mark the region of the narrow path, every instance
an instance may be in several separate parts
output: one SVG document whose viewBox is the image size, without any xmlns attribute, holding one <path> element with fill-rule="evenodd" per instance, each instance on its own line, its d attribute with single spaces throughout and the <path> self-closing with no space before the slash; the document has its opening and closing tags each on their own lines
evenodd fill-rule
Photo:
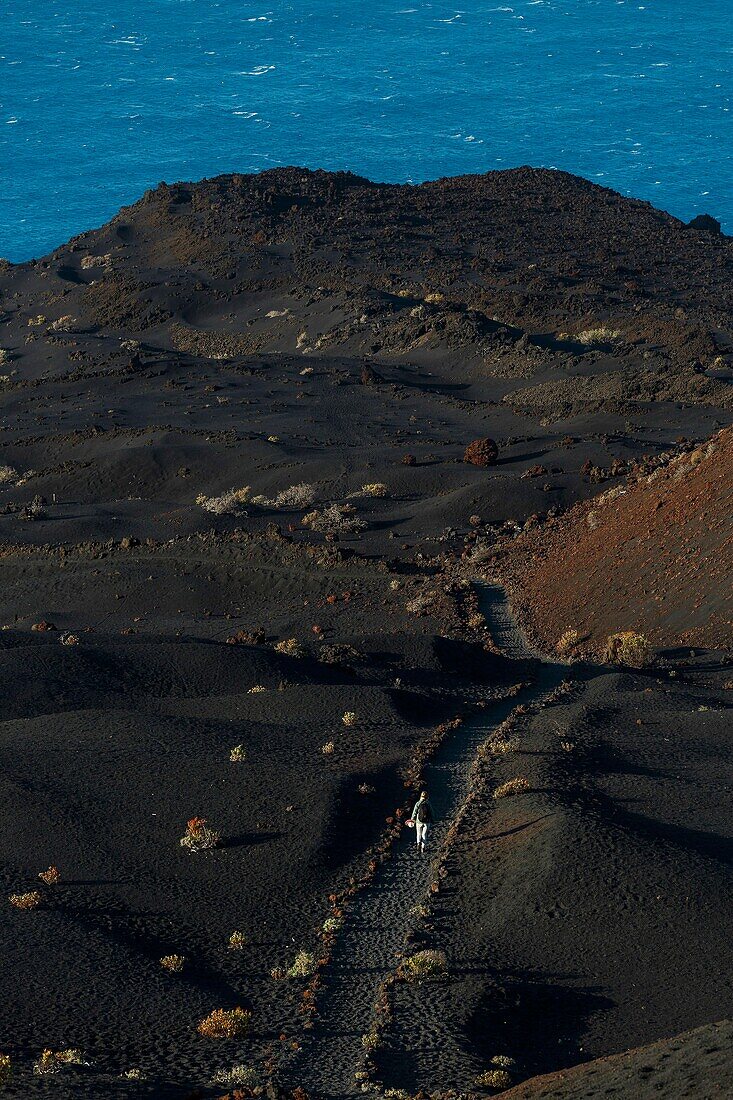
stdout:
<svg viewBox="0 0 733 1100">
<path fill-rule="evenodd" d="M 356 896 L 348 910 L 318 1000 L 319 1017 L 313 1029 L 305 1033 L 300 1051 L 283 1070 L 292 1088 L 299 1085 L 319 1100 L 334 1100 L 361 1095 L 353 1076 L 364 1054 L 360 1036 L 369 1030 L 378 986 L 396 967 L 396 956 L 405 948 L 405 936 L 413 922 L 409 909 L 428 899 L 436 857 L 445 834 L 468 793 L 469 772 L 478 748 L 519 703 L 534 703 L 558 685 L 568 671 L 565 666 L 537 660 L 535 681 L 514 698 L 490 704 L 480 716 L 463 724 L 444 742 L 424 772 L 438 821 L 432 830 L 429 853 L 422 857 L 416 853 L 413 832 L 405 830 L 395 847 L 392 859 L 381 865 L 373 882 Z M 494 639 L 508 658 L 524 661 L 538 658 L 526 642 L 512 616 L 505 593 L 499 586 L 485 585 L 479 589 L 480 604 Z"/>
</svg>

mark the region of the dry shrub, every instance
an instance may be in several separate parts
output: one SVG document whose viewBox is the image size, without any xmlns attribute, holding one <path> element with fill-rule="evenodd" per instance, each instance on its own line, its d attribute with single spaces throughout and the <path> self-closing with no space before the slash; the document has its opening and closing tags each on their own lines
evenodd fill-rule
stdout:
<svg viewBox="0 0 733 1100">
<path fill-rule="evenodd" d="M 262 693 L 266 691 L 266 686 L 259 684 L 257 684 L 248 689 L 247 694 L 255 694 Z"/>
<path fill-rule="evenodd" d="M 231 749 L 230 754 L 230 762 L 236 763 L 243 762 L 246 758 L 246 750 L 242 744 L 239 744 Z"/>
<path fill-rule="evenodd" d="M 364 782 L 359 785 L 358 790 L 361 795 L 368 795 L 374 793 L 376 789 L 373 785 Z"/>
<path fill-rule="evenodd" d="M 51 323 L 48 330 L 55 332 L 69 332 L 77 322 L 75 318 L 71 315 L 64 315 Z"/>
<path fill-rule="evenodd" d="M 9 896 L 9 901 L 11 905 L 20 910 L 31 910 L 36 908 L 41 904 L 42 898 L 41 892 L 37 890 L 33 890 L 19 894 L 13 894 Z"/>
<path fill-rule="evenodd" d="M 427 979 L 438 979 L 447 976 L 447 959 L 444 951 L 435 949 L 424 949 L 404 959 L 399 969 L 402 976 L 409 981 L 419 981 Z"/>
<path fill-rule="evenodd" d="M 361 491 L 368 496 L 379 498 L 385 498 L 388 494 L 388 489 L 386 485 L 382 483 L 368 483 L 363 485 Z"/>
<path fill-rule="evenodd" d="M 247 940 L 245 934 L 240 931 L 233 931 L 230 936 L 228 942 L 228 950 L 241 950 L 246 946 Z"/>
<path fill-rule="evenodd" d="M 577 333 L 573 339 L 584 346 L 589 346 L 597 344 L 614 344 L 620 342 L 623 334 L 620 330 L 611 328 L 606 325 L 599 325 Z"/>
<path fill-rule="evenodd" d="M 220 840 L 220 834 L 209 827 L 206 819 L 201 817 L 194 817 L 187 822 L 185 835 L 180 839 L 180 845 L 192 852 L 215 848 Z"/>
<path fill-rule="evenodd" d="M 322 754 L 326 755 L 330 755 L 334 753 L 335 749 L 335 745 L 333 741 L 329 741 L 322 746 L 321 750 Z"/>
<path fill-rule="evenodd" d="M 211 1084 L 229 1087 L 234 1087 L 241 1086 L 253 1089 L 259 1085 L 259 1077 L 257 1072 L 253 1067 L 242 1064 L 235 1064 L 228 1070 L 220 1070 L 211 1079 Z"/>
<path fill-rule="evenodd" d="M 0 484 L 6 484 L 14 481 L 19 477 L 17 470 L 10 465 L 4 464 L 6 465 L 0 465 Z"/>
<path fill-rule="evenodd" d="M 313 954 L 305 950 L 300 950 L 296 955 L 294 962 L 287 971 L 287 976 L 294 979 L 310 977 L 315 973 L 316 967 L 316 961 Z"/>
<path fill-rule="evenodd" d="M 357 719 L 356 712 L 348 711 L 343 714 L 342 719 L 342 723 L 346 726 L 352 726 L 356 723 Z"/>
<path fill-rule="evenodd" d="M 80 1049 L 69 1049 L 62 1051 L 54 1052 L 49 1049 L 45 1049 L 35 1063 L 33 1069 L 35 1074 L 45 1076 L 57 1073 L 64 1065 L 85 1065 Z"/>
<path fill-rule="evenodd" d="M 38 878 L 47 885 L 56 885 L 60 880 L 60 874 L 57 868 L 52 864 L 47 870 L 39 873 Z"/>
<path fill-rule="evenodd" d="M 355 508 L 348 504 L 332 504 L 321 510 L 314 510 L 303 517 L 301 523 L 315 531 L 328 534 L 349 533 L 356 533 L 365 530 L 368 526 L 367 522 L 357 517 Z"/>
<path fill-rule="evenodd" d="M 576 629 L 568 628 L 562 634 L 554 647 L 559 656 L 569 656 L 577 646 L 580 640 L 580 634 Z"/>
<path fill-rule="evenodd" d="M 0 1054 L 0 1086 L 4 1085 L 9 1083 L 12 1077 L 12 1067 L 10 1055 Z"/>
<path fill-rule="evenodd" d="M 185 956 L 174 954 L 163 956 L 160 960 L 161 966 L 169 972 L 174 973 L 179 973 L 182 971 L 185 960 Z"/>
<path fill-rule="evenodd" d="M 240 1007 L 229 1010 L 217 1008 L 199 1023 L 197 1029 L 203 1037 L 215 1039 L 236 1039 L 246 1037 L 249 1030 L 252 1015 L 251 1011 Z"/>
<path fill-rule="evenodd" d="M 525 777 L 516 777 L 502 784 L 495 789 L 493 796 L 496 799 L 513 796 L 527 791 L 530 787 L 529 780 Z"/>
<path fill-rule="evenodd" d="M 343 922 L 340 918 L 331 916 L 325 919 L 322 926 L 323 932 L 330 934 L 339 930 L 342 926 Z"/>
<path fill-rule="evenodd" d="M 609 635 L 604 654 L 604 660 L 608 663 L 637 668 L 647 667 L 653 660 L 653 651 L 647 638 L 642 634 L 632 631 L 625 631 Z"/>
<path fill-rule="evenodd" d="M 298 658 L 303 657 L 304 653 L 303 649 L 299 642 L 294 638 L 278 641 L 273 647 L 275 652 L 292 657 Z"/>
<path fill-rule="evenodd" d="M 485 758 L 493 756 L 502 756 L 517 751 L 520 743 L 518 738 L 498 738 L 495 740 L 490 740 L 482 744 L 479 749 L 479 755 Z"/>
<path fill-rule="evenodd" d="M 479 1087 L 488 1088 L 499 1090 L 510 1088 L 512 1084 L 512 1077 L 506 1069 L 500 1068 L 486 1071 L 476 1078 L 476 1083 Z"/>
<path fill-rule="evenodd" d="M 112 266 L 112 254 L 96 255 L 89 254 L 82 257 L 80 263 L 81 270 L 89 270 L 98 267 L 106 269 Z"/>
<path fill-rule="evenodd" d="M 240 515 L 245 514 L 244 505 L 250 500 L 250 487 L 246 486 L 240 489 L 229 489 L 217 497 L 208 497 L 201 493 L 196 499 L 196 503 L 210 513 L 216 515 Z"/>
<path fill-rule="evenodd" d="M 277 508 L 304 508 L 310 506 L 315 499 L 316 493 L 315 487 L 309 483 L 302 482 L 286 489 L 277 494 L 273 500 L 268 503 Z"/>
</svg>

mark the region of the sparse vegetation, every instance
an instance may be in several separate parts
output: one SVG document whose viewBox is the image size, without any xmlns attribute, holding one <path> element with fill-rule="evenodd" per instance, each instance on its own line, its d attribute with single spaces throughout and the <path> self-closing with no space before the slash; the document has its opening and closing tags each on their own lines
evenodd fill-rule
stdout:
<svg viewBox="0 0 733 1100">
<path fill-rule="evenodd" d="M 348 504 L 332 504 L 321 510 L 313 510 L 302 517 L 302 525 L 308 527 L 315 531 L 328 534 L 340 534 L 361 532 L 369 526 L 365 521 L 357 517 L 355 508 Z"/>
<path fill-rule="evenodd" d="M 288 656 L 296 658 L 304 657 L 304 649 L 295 637 L 276 642 L 273 648 L 275 652 Z"/>
<path fill-rule="evenodd" d="M 382 483 L 367 483 L 362 486 L 362 493 L 368 496 L 379 498 L 385 498 L 388 494 L 388 489 L 386 485 Z"/>
<path fill-rule="evenodd" d="M 493 796 L 496 799 L 513 796 L 529 790 L 530 786 L 529 780 L 525 777 L 515 777 L 502 784 L 495 789 Z"/>
<path fill-rule="evenodd" d="M 376 788 L 372 785 L 365 782 L 359 785 L 358 790 L 361 795 L 368 795 L 374 793 Z"/>
<path fill-rule="evenodd" d="M 330 755 L 334 753 L 335 749 L 335 744 L 332 740 L 324 744 L 321 748 L 322 754 L 326 755 Z"/>
<path fill-rule="evenodd" d="M 7 484 L 16 481 L 19 475 L 16 469 L 10 465 L 5 464 L 0 466 L 0 484 Z"/>
<path fill-rule="evenodd" d="M 503 1090 L 511 1087 L 512 1083 L 512 1079 L 511 1075 L 506 1069 L 500 1068 L 495 1068 L 484 1072 L 476 1078 L 476 1085 L 483 1088 L 487 1088 L 495 1090 Z"/>
<path fill-rule="evenodd" d="M 570 655 L 576 648 L 580 640 L 580 634 L 576 629 L 568 628 L 562 634 L 555 645 L 555 649 L 559 656 L 565 657 Z"/>
<path fill-rule="evenodd" d="M 323 922 L 322 929 L 325 933 L 334 933 L 342 927 L 343 921 L 337 917 L 329 917 Z"/>
<path fill-rule="evenodd" d="M 214 1039 L 237 1039 L 246 1037 L 251 1023 L 251 1011 L 240 1007 L 228 1010 L 219 1008 L 213 1011 L 198 1024 L 197 1031 L 204 1037 Z"/>
<path fill-rule="evenodd" d="M 244 506 L 250 499 L 250 487 L 246 486 L 239 489 L 230 489 L 215 497 L 208 497 L 203 494 L 199 494 L 196 499 L 196 503 L 210 513 L 216 515 L 239 515 L 246 514 Z"/>
<path fill-rule="evenodd" d="M 259 1084 L 259 1076 L 257 1072 L 253 1067 L 242 1064 L 235 1064 L 228 1070 L 220 1070 L 211 1079 L 211 1084 L 229 1087 L 246 1087 L 252 1089 L 256 1088 Z"/>
<path fill-rule="evenodd" d="M 310 506 L 315 499 L 316 493 L 315 486 L 302 482 L 279 492 L 271 502 L 271 505 L 277 508 L 304 508 Z"/>
<path fill-rule="evenodd" d="M 245 761 L 247 755 L 245 747 L 241 744 L 233 747 L 230 752 L 230 761 L 234 763 L 239 763 Z"/>
<path fill-rule="evenodd" d="M 41 904 L 42 898 L 41 892 L 37 890 L 33 890 L 22 893 L 10 895 L 8 899 L 11 905 L 20 910 L 31 910 L 36 908 Z"/>
<path fill-rule="evenodd" d="M 357 719 L 356 713 L 352 711 L 348 711 L 343 714 L 342 718 L 342 722 L 346 727 L 352 726 L 356 723 Z"/>
<path fill-rule="evenodd" d="M 56 885 L 60 880 L 60 874 L 57 868 L 52 864 L 47 870 L 39 873 L 38 878 L 47 885 Z"/>
<path fill-rule="evenodd" d="M 479 749 L 479 755 L 485 758 L 487 757 L 507 755 L 518 750 L 520 742 L 518 738 L 498 738 L 494 740 L 490 739 L 482 744 Z"/>
<path fill-rule="evenodd" d="M 185 960 L 184 956 L 176 954 L 163 956 L 160 960 L 161 966 L 170 973 L 179 973 L 182 971 Z"/>
<path fill-rule="evenodd" d="M 647 667 L 653 660 L 653 651 L 647 638 L 642 634 L 632 631 L 625 631 L 610 635 L 607 641 L 603 659 L 608 663 L 637 668 Z"/>
<path fill-rule="evenodd" d="M 46 1048 L 35 1062 L 33 1069 L 35 1074 L 45 1076 L 52 1075 L 58 1072 L 66 1065 L 81 1065 L 85 1064 L 80 1050 L 74 1048 L 56 1052 Z"/>
<path fill-rule="evenodd" d="M 305 950 L 300 950 L 296 955 L 294 962 L 287 971 L 287 976 L 292 979 L 305 978 L 309 977 L 316 971 L 316 961 L 313 954 Z"/>
<path fill-rule="evenodd" d="M 0 1054 L 0 1086 L 4 1085 L 9 1083 L 12 1077 L 12 1068 L 11 1057 L 6 1054 Z"/>
<path fill-rule="evenodd" d="M 400 967 L 400 973 L 406 980 L 411 981 L 433 980 L 442 978 L 447 975 L 447 958 L 443 951 L 435 949 L 424 949 L 404 959 Z"/>
<path fill-rule="evenodd" d="M 180 845 L 186 848 L 191 852 L 215 848 L 221 839 L 217 831 L 209 827 L 206 819 L 201 817 L 193 817 L 187 822 L 185 835 L 180 839 Z"/>
<path fill-rule="evenodd" d="M 255 694 L 262 693 L 266 691 L 266 686 L 259 684 L 257 684 L 248 689 L 247 694 Z"/>
<path fill-rule="evenodd" d="M 246 946 L 247 938 L 243 932 L 234 930 L 231 934 L 228 941 L 228 950 L 241 950 Z"/>
</svg>

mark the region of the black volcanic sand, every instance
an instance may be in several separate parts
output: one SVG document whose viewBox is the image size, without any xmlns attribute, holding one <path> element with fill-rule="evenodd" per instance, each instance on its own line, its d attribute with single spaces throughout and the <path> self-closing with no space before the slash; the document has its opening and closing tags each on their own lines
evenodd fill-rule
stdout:
<svg viewBox="0 0 733 1100">
<path fill-rule="evenodd" d="M 733 898 L 733 839 L 730 832 L 730 703 L 720 703 L 728 670 L 703 664 L 679 677 L 597 673 L 570 684 L 568 694 L 534 709 L 511 729 L 518 746 L 486 767 L 476 802 L 470 803 L 459 834 L 445 854 L 446 876 L 415 941 L 447 952 L 451 980 L 431 988 L 397 985 L 391 1051 L 383 1056 L 382 1075 L 389 1084 L 469 1088 L 497 1054 L 515 1058 L 517 1079 L 569 1066 L 718 1020 L 731 1006 L 730 915 Z M 702 1064 L 698 1089 L 686 1092 L 669 1083 L 669 1096 L 716 1097 L 719 1067 L 707 1074 Z M 493 799 L 497 785 L 516 776 L 527 776 L 531 789 L 513 797 Z M 651 1080 L 634 1095 L 657 1095 Z"/>
<path fill-rule="evenodd" d="M 6 895 L 33 888 L 50 862 L 63 876 L 34 913 L 4 905 L 0 1046 L 17 1068 L 7 1096 L 212 1095 L 211 1074 L 236 1062 L 255 1063 L 302 1038 L 301 984 L 272 980 L 270 971 L 316 943 L 330 895 L 360 875 L 393 810 L 405 800 L 405 772 L 439 723 L 538 675 L 526 654 L 497 655 L 467 586 L 500 534 L 532 526 L 619 481 L 635 463 L 650 463 L 731 423 L 733 248 L 729 239 L 690 229 L 664 213 L 560 173 L 524 169 L 410 187 L 375 185 L 352 176 L 289 169 L 158 188 L 110 222 L 29 265 L 0 264 L 0 467 L 0 627 L 0 780 L 3 790 L 0 868 Z M 401 1069 L 382 1051 L 385 1070 L 410 1088 L 469 1082 L 491 1053 L 516 1053 L 521 1078 L 673 1034 L 729 1015 L 728 828 L 719 807 L 730 776 L 723 738 L 726 674 L 684 667 L 679 682 L 582 670 L 579 694 L 533 718 L 523 751 L 500 766 L 532 771 L 533 793 L 509 802 L 477 801 L 471 831 L 486 841 L 450 849 L 450 893 L 439 896 L 435 934 L 446 944 L 455 969 L 422 1030 L 399 1001 L 394 1043 L 412 1048 Z M 352 503 L 367 529 L 329 539 L 301 525 L 305 508 L 250 505 L 237 514 L 213 515 L 195 499 L 245 487 L 267 499 L 301 481 L 314 485 L 315 505 Z M 253 1007 L 253 1035 L 245 1043 L 208 1042 L 195 1025 L 214 1007 Z M 80 1047 L 89 1065 L 44 1081 L 30 1066 L 44 1048 Z M 224 837 L 217 851 L 189 855 L 177 844 L 188 817 L 205 815 Z M 499 444 L 498 464 L 483 470 L 462 461 L 467 443 L 487 435 Z M 158 960 L 171 952 L 187 956 L 181 975 L 166 975 Z M 572 727 L 573 753 L 557 749 L 555 719 Z M 295 637 L 299 657 L 275 653 L 273 644 Z M 244 952 L 226 950 L 235 928 L 249 937 Z M 139 1066 L 146 1083 L 121 1081 L 119 1073 Z M 542 819 L 499 843 L 493 834 Z M 241 742 L 248 759 L 232 765 L 228 752 Z M 384 497 L 362 492 L 374 482 L 386 485 Z"/>
</svg>

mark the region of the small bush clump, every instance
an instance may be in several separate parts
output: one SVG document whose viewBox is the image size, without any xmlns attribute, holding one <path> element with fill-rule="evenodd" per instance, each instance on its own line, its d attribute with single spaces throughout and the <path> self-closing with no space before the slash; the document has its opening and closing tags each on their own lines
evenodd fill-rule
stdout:
<svg viewBox="0 0 733 1100">
<path fill-rule="evenodd" d="M 563 657 L 570 655 L 577 646 L 580 640 L 580 634 L 576 629 L 570 628 L 564 631 L 555 645 L 555 649 L 558 654 Z"/>
<path fill-rule="evenodd" d="M 244 506 L 250 498 L 250 486 L 239 489 L 229 489 L 217 497 L 209 497 L 201 493 L 196 499 L 196 503 L 210 513 L 216 515 L 237 515 L 244 514 Z"/>
<path fill-rule="evenodd" d="M 304 508 L 310 506 L 315 499 L 316 491 L 313 485 L 303 482 L 283 490 L 269 503 L 276 508 Z"/>
<path fill-rule="evenodd" d="M 69 1049 L 62 1051 L 54 1052 L 49 1049 L 45 1049 L 35 1063 L 33 1068 L 35 1074 L 44 1076 L 54 1074 L 60 1071 L 64 1065 L 85 1065 L 80 1049 Z"/>
<path fill-rule="evenodd" d="M 322 928 L 325 933 L 334 933 L 342 927 L 343 922 L 339 917 L 327 917 L 323 923 Z"/>
<path fill-rule="evenodd" d="M 237 1064 L 232 1066 L 230 1070 L 221 1070 L 214 1075 L 211 1080 L 211 1084 L 229 1087 L 236 1087 L 240 1086 L 252 1089 L 256 1088 L 259 1084 L 259 1077 L 257 1072 L 253 1067 L 242 1064 Z"/>
<path fill-rule="evenodd" d="M 234 763 L 243 762 L 246 758 L 247 755 L 246 750 L 242 744 L 235 746 L 230 750 L 230 761 Z"/>
<path fill-rule="evenodd" d="M 527 791 L 530 787 L 529 780 L 525 777 L 516 777 L 498 786 L 493 793 L 493 797 L 496 799 L 513 796 Z"/>
<path fill-rule="evenodd" d="M 352 726 L 356 723 L 357 717 L 356 713 L 352 711 L 348 711 L 343 714 L 342 719 L 342 723 L 346 726 Z"/>
<path fill-rule="evenodd" d="M 294 638 L 278 641 L 273 647 L 275 652 L 292 657 L 299 658 L 303 656 L 304 652 L 300 643 Z"/>
<path fill-rule="evenodd" d="M 60 874 L 58 870 L 55 866 L 51 865 L 47 870 L 39 873 L 38 878 L 47 885 L 56 885 L 60 880 Z"/>
<path fill-rule="evenodd" d="M 247 938 L 243 932 L 235 930 L 231 934 L 228 941 L 228 950 L 241 950 L 246 946 Z"/>
<path fill-rule="evenodd" d="M 444 951 L 433 949 L 424 949 L 406 958 L 402 963 L 400 969 L 402 976 L 409 981 L 419 981 L 429 979 L 437 979 L 445 977 L 447 973 L 447 959 Z"/>
<path fill-rule="evenodd" d="M 185 960 L 184 956 L 175 954 L 163 956 L 160 960 L 161 966 L 170 973 L 179 973 L 182 971 Z"/>
<path fill-rule="evenodd" d="M 0 1086 L 9 1083 L 12 1077 L 12 1065 L 10 1056 L 5 1054 L 0 1054 Z"/>
<path fill-rule="evenodd" d="M 240 1007 L 229 1010 L 216 1009 L 200 1022 L 197 1028 L 199 1034 L 207 1038 L 218 1039 L 232 1039 L 243 1038 L 247 1035 L 251 1020 L 251 1011 Z"/>
<path fill-rule="evenodd" d="M 382 483 L 369 483 L 362 486 L 362 493 L 377 498 L 385 498 L 388 494 L 388 490 L 386 485 Z"/>
<path fill-rule="evenodd" d="M 497 1068 L 498 1069 L 487 1070 L 476 1078 L 476 1084 L 480 1087 L 501 1090 L 511 1087 L 512 1083 L 512 1078 L 509 1072 L 505 1069 Z"/>
<path fill-rule="evenodd" d="M 323 755 L 330 755 L 334 753 L 335 749 L 335 743 L 332 741 L 327 742 L 321 747 L 321 751 Z"/>
<path fill-rule="evenodd" d="M 328 534 L 355 533 L 365 530 L 368 525 L 364 520 L 357 517 L 355 508 L 348 504 L 333 504 L 320 511 L 314 510 L 306 514 L 302 519 L 303 526 L 309 527 L 315 531 Z"/>
<path fill-rule="evenodd" d="M 15 481 L 19 476 L 19 475 L 16 469 L 9 465 L 5 464 L 0 466 L 0 484 L 6 484 Z"/>
<path fill-rule="evenodd" d="M 41 892 L 37 890 L 33 890 L 18 894 L 13 894 L 9 896 L 9 901 L 11 905 L 20 910 L 31 910 L 36 908 L 41 904 L 42 898 Z"/>
<path fill-rule="evenodd" d="M 483 757 L 498 756 L 506 755 L 516 751 L 519 747 L 520 742 L 518 738 L 496 738 L 498 739 L 485 741 L 480 747 L 479 751 L 479 755 Z"/>
<path fill-rule="evenodd" d="M 180 845 L 192 852 L 215 848 L 220 840 L 220 834 L 209 827 L 205 818 L 199 817 L 194 817 L 187 822 L 185 835 L 180 839 Z"/>
<path fill-rule="evenodd" d="M 304 950 L 300 950 L 296 955 L 294 962 L 287 971 L 287 976 L 294 979 L 310 977 L 316 971 L 316 962 L 313 954 Z"/>
<path fill-rule="evenodd" d="M 633 631 L 625 631 L 610 635 L 607 641 L 604 658 L 607 663 L 637 668 L 647 667 L 652 661 L 653 653 L 650 643 L 644 635 Z"/>
</svg>

